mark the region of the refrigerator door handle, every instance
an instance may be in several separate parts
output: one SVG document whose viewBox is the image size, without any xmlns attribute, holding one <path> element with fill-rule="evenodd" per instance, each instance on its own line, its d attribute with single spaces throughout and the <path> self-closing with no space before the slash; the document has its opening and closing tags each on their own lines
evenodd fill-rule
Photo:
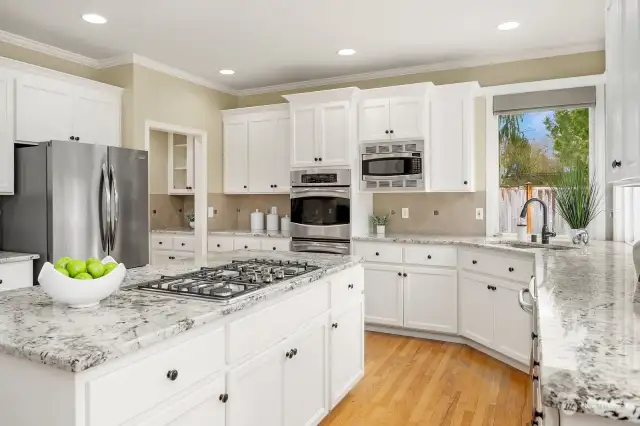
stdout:
<svg viewBox="0 0 640 426">
<path fill-rule="evenodd" d="M 113 165 L 110 166 L 111 178 L 111 190 L 113 191 L 113 195 L 114 207 L 112 216 L 110 234 L 111 232 L 110 245 L 110 249 L 112 252 L 115 248 L 117 228 L 118 228 L 119 212 L 119 199 L 117 187 L 117 180 L 115 176 L 115 169 Z"/>
<path fill-rule="evenodd" d="M 104 252 L 108 252 L 109 238 L 109 233 L 111 226 L 111 196 L 109 188 L 109 179 L 107 171 L 106 163 L 102 163 L 102 174 L 99 187 L 99 210 L 100 232 L 102 247 Z M 106 200 L 105 207 L 106 205 L 106 229 L 104 225 L 104 219 L 102 211 L 103 199 L 103 193 Z"/>
</svg>

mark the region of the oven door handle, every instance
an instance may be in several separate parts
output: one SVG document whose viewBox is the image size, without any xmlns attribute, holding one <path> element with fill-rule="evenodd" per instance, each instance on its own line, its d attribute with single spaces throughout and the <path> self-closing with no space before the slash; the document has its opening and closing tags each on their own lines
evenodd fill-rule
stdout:
<svg viewBox="0 0 640 426">
<path fill-rule="evenodd" d="M 422 153 L 417 151 L 412 152 L 401 153 L 397 153 L 389 154 L 391 153 L 379 154 L 362 154 L 362 160 L 364 161 L 377 160 L 381 160 L 399 158 L 421 158 Z M 420 157 L 414 156 L 415 153 L 420 153 L 421 155 Z"/>
<path fill-rule="evenodd" d="M 349 199 L 350 197 L 350 188 L 335 188 L 331 189 L 323 188 L 291 188 L 291 198 L 301 198 L 307 196 L 304 194 L 312 194 L 315 196 L 329 197 L 333 197 Z"/>
<path fill-rule="evenodd" d="M 316 252 L 334 254 L 349 254 L 349 244 L 345 243 L 329 243 L 313 241 L 305 242 L 294 241 L 292 244 L 292 251 L 299 252 Z"/>
</svg>

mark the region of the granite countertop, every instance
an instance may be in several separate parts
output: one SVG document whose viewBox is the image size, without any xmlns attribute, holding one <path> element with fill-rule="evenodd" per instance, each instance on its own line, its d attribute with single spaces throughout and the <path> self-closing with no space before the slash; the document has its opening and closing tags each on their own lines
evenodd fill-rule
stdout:
<svg viewBox="0 0 640 426">
<path fill-rule="evenodd" d="M 361 262 L 361 257 L 265 251 L 241 251 L 215 254 L 210 255 L 205 265 L 175 265 L 167 267 L 146 266 L 129 270 L 120 290 L 93 308 L 74 309 L 55 303 L 38 287 L 5 292 L 0 295 L 0 352 L 48 365 L 71 372 L 80 372 L 152 345 L 196 327 L 215 321 L 223 316 L 249 307 L 315 281 Z M 269 258 L 279 260 L 304 260 L 321 268 L 303 276 L 268 286 L 239 300 L 226 304 L 153 294 L 129 289 L 139 283 L 159 278 L 161 274 L 176 274 L 192 271 L 199 266 L 218 266 L 233 261 L 256 257 Z"/>
<path fill-rule="evenodd" d="M 220 230 L 218 231 L 208 231 L 208 235 L 233 236 L 261 237 L 276 238 L 291 238 L 289 232 L 277 231 L 262 231 L 240 230 Z M 166 229 L 151 230 L 150 233 L 163 234 L 185 234 L 194 235 L 194 230 L 189 228 L 170 228 Z"/>
<path fill-rule="evenodd" d="M 544 406 L 557 408 L 566 413 L 580 413 L 636 422 L 640 419 L 640 293 L 637 274 L 634 267 L 631 247 L 624 243 L 592 241 L 586 248 L 562 251 L 513 249 L 498 243 L 508 241 L 500 238 L 468 237 L 442 237 L 413 234 L 383 236 L 371 235 L 353 238 L 359 241 L 395 242 L 409 244 L 453 244 L 482 248 L 497 248 L 520 252 L 536 253 L 536 269 L 544 272 L 544 280 L 536 284 L 538 311 L 538 332 L 540 341 L 542 398 Z M 552 239 L 552 244 L 571 245 L 568 241 Z"/>
<path fill-rule="evenodd" d="M 41 257 L 37 254 L 30 254 L 10 252 L 0 251 L 0 264 L 6 263 L 19 262 L 38 259 Z"/>
</svg>

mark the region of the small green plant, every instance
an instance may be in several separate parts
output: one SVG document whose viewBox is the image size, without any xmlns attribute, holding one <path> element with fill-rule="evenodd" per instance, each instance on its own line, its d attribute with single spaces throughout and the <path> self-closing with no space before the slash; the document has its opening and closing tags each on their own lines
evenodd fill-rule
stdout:
<svg viewBox="0 0 640 426">
<path fill-rule="evenodd" d="M 595 218 L 600 212 L 599 207 L 602 197 L 600 193 L 600 189 L 594 179 L 589 180 L 589 175 L 584 167 L 574 167 L 560 173 L 553 183 L 553 191 L 555 196 L 557 208 L 560 215 L 568 224 L 571 229 L 585 229 Z"/>
<path fill-rule="evenodd" d="M 384 226 L 388 224 L 389 219 L 389 215 L 373 215 L 370 217 L 373 225 L 376 226 Z"/>
<path fill-rule="evenodd" d="M 192 211 L 185 212 L 185 214 L 184 215 L 188 222 L 193 222 L 195 219 L 195 215 L 194 211 L 190 210 Z"/>
</svg>

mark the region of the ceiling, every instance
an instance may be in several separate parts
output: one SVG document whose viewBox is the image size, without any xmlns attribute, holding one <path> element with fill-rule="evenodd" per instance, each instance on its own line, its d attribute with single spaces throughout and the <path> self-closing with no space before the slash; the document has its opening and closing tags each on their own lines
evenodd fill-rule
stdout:
<svg viewBox="0 0 640 426">
<path fill-rule="evenodd" d="M 0 0 L 0 29 L 95 59 L 105 59 L 135 53 L 208 80 L 237 90 L 399 68 L 455 61 L 471 61 L 501 55 L 518 56 L 530 51 L 587 46 L 604 46 L 604 0 L 545 0 L 525 1 L 503 0 L 127 0 Z M 90 25 L 81 19 L 83 13 L 98 13 L 110 20 L 104 25 Z M 495 26 L 509 20 L 520 21 L 521 27 L 513 31 L 498 31 Z M 342 57 L 335 54 L 341 48 L 357 49 L 356 56 Z M 219 75 L 219 69 L 232 68 L 237 72 L 232 76 Z"/>
</svg>

